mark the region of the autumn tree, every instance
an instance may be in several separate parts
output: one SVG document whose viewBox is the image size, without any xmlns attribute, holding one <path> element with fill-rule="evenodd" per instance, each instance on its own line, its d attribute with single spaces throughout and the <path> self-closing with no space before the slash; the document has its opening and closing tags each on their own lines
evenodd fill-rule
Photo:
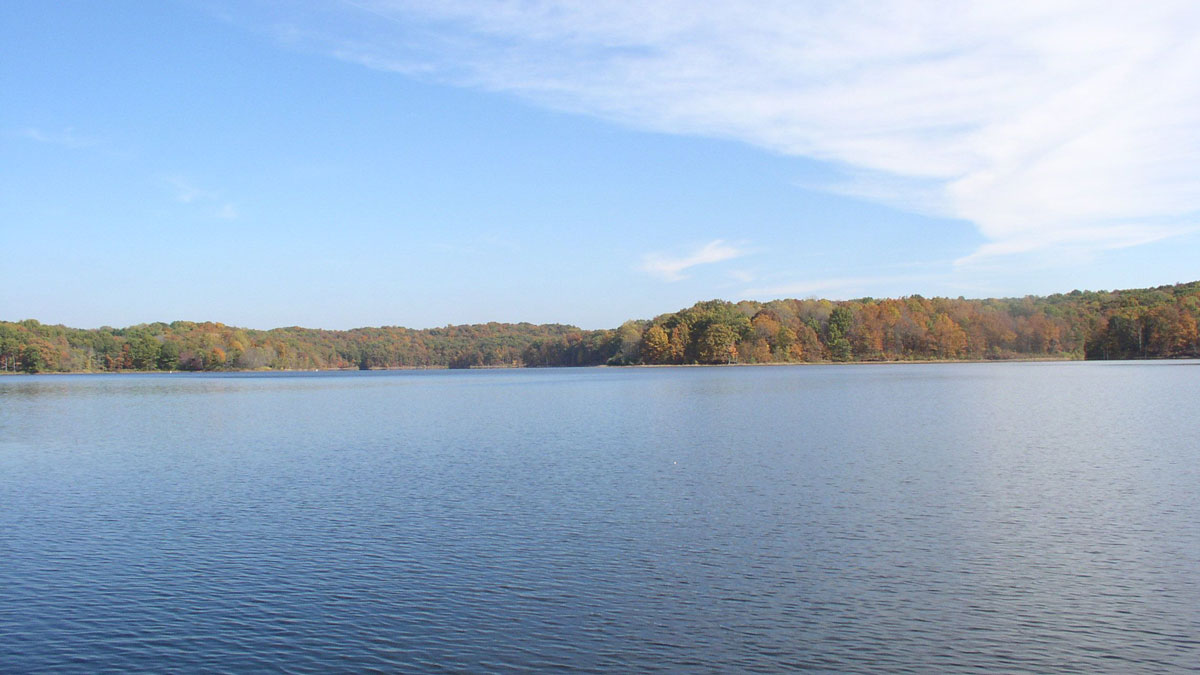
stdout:
<svg viewBox="0 0 1200 675">
<path fill-rule="evenodd" d="M 1147 312 L 1144 319 L 1146 335 L 1146 349 L 1151 356 L 1165 357 L 1191 354 L 1197 339 L 1197 321 L 1176 303 L 1172 303 L 1154 308 Z"/>
<path fill-rule="evenodd" d="M 698 358 L 703 363 L 729 363 L 738 357 L 735 346 L 738 336 L 737 332 L 730 325 L 723 323 L 712 323 L 703 330 L 698 341 Z"/>
<path fill-rule="evenodd" d="M 959 326 L 945 313 L 938 313 L 929 332 L 936 355 L 942 358 L 958 358 L 965 351 L 967 344 L 967 337 L 965 331 Z"/>
<path fill-rule="evenodd" d="M 39 343 L 30 343 L 22 346 L 19 351 L 18 360 L 19 369 L 23 372 L 32 374 L 41 372 L 48 369 L 49 364 L 46 345 Z"/>
<path fill-rule="evenodd" d="M 609 365 L 625 365 L 637 363 L 640 358 L 640 351 L 642 340 L 641 326 L 635 321 L 631 320 L 624 322 L 617 332 L 617 338 L 619 342 L 618 352 L 609 360 Z"/>
<path fill-rule="evenodd" d="M 161 349 L 159 342 L 152 335 L 144 334 L 132 342 L 130 346 L 130 360 L 133 367 L 139 370 L 157 370 Z"/>
<path fill-rule="evenodd" d="M 670 357 L 670 340 L 668 335 L 661 325 L 655 324 L 648 329 L 643 337 L 643 342 L 641 350 L 641 355 L 644 362 L 654 364 L 663 363 Z"/>
<path fill-rule="evenodd" d="M 669 344 L 669 359 L 670 363 L 681 364 L 685 362 L 690 346 L 691 338 L 689 325 L 681 322 L 675 325 L 671 330 Z"/>
<path fill-rule="evenodd" d="M 827 343 L 832 359 L 836 361 L 848 361 L 852 356 L 852 347 L 848 337 L 853 320 L 853 315 L 849 308 L 839 305 L 833 309 L 830 314 L 827 326 Z"/>
</svg>

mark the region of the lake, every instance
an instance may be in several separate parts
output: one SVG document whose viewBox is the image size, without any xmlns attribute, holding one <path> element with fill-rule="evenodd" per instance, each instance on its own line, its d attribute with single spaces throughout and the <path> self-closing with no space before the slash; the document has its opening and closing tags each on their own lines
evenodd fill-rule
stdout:
<svg viewBox="0 0 1200 675">
<path fill-rule="evenodd" d="M 1109 672 L 1180 670 L 1200 665 L 1200 368 L 1196 362 L 1105 362 L 247 374 L 0 377 L 0 671 L 456 671 L 558 670 L 706 672 L 806 670 L 895 672 L 968 671 Z"/>
</svg>

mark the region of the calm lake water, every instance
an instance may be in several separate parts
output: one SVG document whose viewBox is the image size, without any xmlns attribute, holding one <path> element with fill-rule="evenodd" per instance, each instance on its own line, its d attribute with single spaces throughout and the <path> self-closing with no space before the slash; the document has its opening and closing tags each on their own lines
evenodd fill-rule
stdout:
<svg viewBox="0 0 1200 675">
<path fill-rule="evenodd" d="M 720 671 L 1176 671 L 1200 666 L 1200 367 L 1194 362 L 873 365 L 760 368 L 590 369 L 253 375 L 38 376 L 0 378 L 0 667 L 1 671 L 495 670 Z"/>
</svg>

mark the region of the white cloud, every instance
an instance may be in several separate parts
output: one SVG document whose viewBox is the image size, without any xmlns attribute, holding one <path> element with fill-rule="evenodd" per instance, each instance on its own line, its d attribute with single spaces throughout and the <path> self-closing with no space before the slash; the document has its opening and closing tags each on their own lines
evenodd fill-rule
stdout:
<svg viewBox="0 0 1200 675">
<path fill-rule="evenodd" d="M 164 179 L 174 190 L 177 201 L 188 204 L 198 201 L 208 201 L 217 199 L 219 195 L 214 191 L 201 188 L 185 178 L 175 176 Z"/>
<path fill-rule="evenodd" d="M 163 180 L 174 190 L 176 200 L 184 204 L 203 205 L 210 208 L 219 203 L 212 212 L 213 217 L 224 220 L 233 220 L 239 218 L 239 213 L 235 204 L 227 201 L 222 202 L 222 195 L 220 191 L 208 189 L 199 186 L 188 179 L 178 176 L 170 176 Z"/>
<path fill-rule="evenodd" d="M 525 96 L 544 105 L 608 118 L 646 129 L 738 139 L 780 153 L 818 158 L 846 167 L 851 179 L 827 188 L 974 223 L 989 242 L 960 263 L 1022 251 L 1130 246 L 1189 230 L 1200 212 L 1200 181 L 1194 180 L 1200 153 L 1200 4 L 1191 0 L 1100 4 L 1083 0 L 931 3 L 917 0 L 884 0 L 872 3 L 765 1 L 752 3 L 700 3 L 684 0 L 632 3 L 615 0 L 360 0 L 329 9 L 306 26 L 289 25 L 289 39 L 315 41 L 333 55 L 370 66 Z"/>
<path fill-rule="evenodd" d="M 72 127 L 68 127 L 59 132 L 46 132 L 37 128 L 30 127 L 21 131 L 22 136 L 33 141 L 75 149 L 95 146 L 100 142 L 96 139 L 78 135 Z"/>
<path fill-rule="evenodd" d="M 672 257 L 659 254 L 649 254 L 644 256 L 642 269 L 667 281 L 674 282 L 688 278 L 682 273 L 691 268 L 699 265 L 715 263 L 743 256 L 745 251 L 718 239 L 710 242 L 699 248 L 690 254 L 682 257 Z"/>
<path fill-rule="evenodd" d="M 747 270 L 731 270 L 726 274 L 733 280 L 744 284 L 746 283 L 750 283 L 756 280 L 756 275 L 753 271 Z"/>
<path fill-rule="evenodd" d="M 224 203 L 217 211 L 215 215 L 218 218 L 226 220 L 233 220 L 238 218 L 239 214 L 234 204 L 230 203 Z"/>
</svg>

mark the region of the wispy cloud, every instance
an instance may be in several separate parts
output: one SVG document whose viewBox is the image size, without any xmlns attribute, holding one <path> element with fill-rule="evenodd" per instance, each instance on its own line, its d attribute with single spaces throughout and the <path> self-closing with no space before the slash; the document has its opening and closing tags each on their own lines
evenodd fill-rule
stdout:
<svg viewBox="0 0 1200 675">
<path fill-rule="evenodd" d="M 31 127 L 21 130 L 21 136 L 40 143 L 55 145 L 72 149 L 91 147 L 99 144 L 99 139 L 79 135 L 72 127 L 68 127 L 58 132 L 48 132 L 37 128 Z"/>
<path fill-rule="evenodd" d="M 188 179 L 180 176 L 169 176 L 164 179 L 166 185 L 171 188 L 177 201 L 184 204 L 201 206 L 212 209 L 212 217 L 224 220 L 233 220 L 239 217 L 238 209 L 234 203 L 222 200 L 222 193 L 217 190 L 208 189 L 200 186 Z"/>
<path fill-rule="evenodd" d="M 726 274 L 733 280 L 744 284 L 754 282 L 757 278 L 755 273 L 750 270 L 731 270 Z"/>
<path fill-rule="evenodd" d="M 687 278 L 683 273 L 690 268 L 700 265 L 715 263 L 743 256 L 746 251 L 718 239 L 705 244 L 689 254 L 681 257 L 673 257 L 655 253 L 644 256 L 642 266 L 643 270 L 670 282 L 680 281 Z"/>
<path fill-rule="evenodd" d="M 201 200 L 206 201 L 218 199 L 219 195 L 216 191 L 204 189 L 198 186 L 189 180 L 178 176 L 172 176 L 165 179 L 167 183 L 174 189 L 176 200 L 182 203 L 189 204 Z"/>
<path fill-rule="evenodd" d="M 653 130 L 737 139 L 778 152 L 827 160 L 847 168 L 847 181 L 826 188 L 974 223 L 989 242 L 960 263 L 1033 250 L 1130 246 L 1185 231 L 1200 211 L 1200 183 L 1194 176 L 1200 153 L 1200 6 L 1191 0 L 1099 4 L 1082 0 L 936 3 L 896 0 L 869 3 L 815 2 L 696 3 L 691 0 L 663 0 L 649 4 L 607 0 L 485 2 L 481 0 L 355 0 L 290 33 L 346 60 L 474 87 L 512 92 L 551 107 L 590 114 Z"/>
<path fill-rule="evenodd" d="M 233 220 L 238 218 L 239 214 L 235 206 L 231 203 L 225 203 L 216 211 L 215 216 L 218 218 L 226 220 Z"/>
</svg>

